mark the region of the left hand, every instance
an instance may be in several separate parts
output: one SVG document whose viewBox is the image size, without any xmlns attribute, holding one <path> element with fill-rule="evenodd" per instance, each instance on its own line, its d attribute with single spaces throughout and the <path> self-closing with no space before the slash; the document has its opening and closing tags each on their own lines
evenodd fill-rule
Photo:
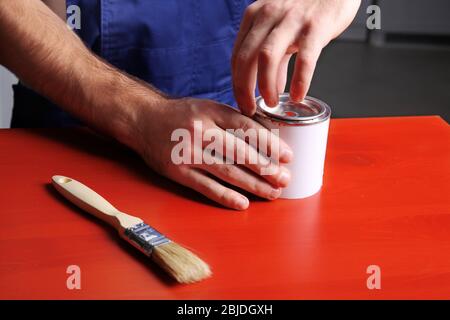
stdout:
<svg viewBox="0 0 450 320">
<path fill-rule="evenodd" d="M 251 116 L 256 112 L 256 106 L 254 94 L 257 80 L 259 86 L 259 90 L 267 105 L 274 106 L 278 103 L 278 95 L 285 89 L 288 63 L 292 54 L 297 53 L 295 67 L 290 90 L 291 100 L 300 101 L 306 96 L 319 55 L 324 47 L 347 28 L 355 16 L 360 4 L 360 0 L 258 0 L 246 9 L 234 47 L 232 59 L 232 66 L 234 93 L 238 104 L 244 114 Z"/>
</svg>

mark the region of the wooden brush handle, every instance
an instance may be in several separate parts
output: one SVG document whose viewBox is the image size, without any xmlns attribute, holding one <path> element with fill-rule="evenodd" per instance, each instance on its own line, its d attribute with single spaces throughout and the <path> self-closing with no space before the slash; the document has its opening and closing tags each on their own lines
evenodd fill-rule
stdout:
<svg viewBox="0 0 450 320">
<path fill-rule="evenodd" d="M 101 196 L 91 189 L 79 182 L 71 178 L 58 175 L 52 177 L 53 185 L 64 197 L 80 208 L 90 213 L 100 219 L 115 227 L 119 231 L 143 222 L 141 219 L 124 213 L 118 210 Z"/>
</svg>

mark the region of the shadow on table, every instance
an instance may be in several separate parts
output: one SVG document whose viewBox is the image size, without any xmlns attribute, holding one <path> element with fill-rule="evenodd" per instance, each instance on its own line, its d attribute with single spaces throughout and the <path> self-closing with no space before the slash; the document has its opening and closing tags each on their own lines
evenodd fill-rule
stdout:
<svg viewBox="0 0 450 320">
<path fill-rule="evenodd" d="M 53 129 L 49 128 L 42 129 L 28 129 L 30 133 L 39 135 L 62 144 L 67 145 L 84 153 L 87 153 L 96 157 L 108 159 L 118 163 L 129 171 L 135 178 L 175 194 L 180 197 L 191 200 L 200 202 L 218 208 L 225 208 L 214 202 L 202 195 L 190 189 L 172 181 L 156 173 L 145 164 L 141 157 L 128 148 L 106 137 L 100 135 L 87 128 Z M 61 134 L 61 130 L 65 130 L 64 134 Z"/>
<path fill-rule="evenodd" d="M 127 168 L 136 179 L 140 179 L 157 187 L 162 188 L 179 196 L 188 199 L 201 202 L 211 206 L 224 208 L 203 196 L 195 192 L 153 172 L 140 157 L 129 149 L 109 139 L 99 135 L 88 129 L 84 128 L 70 128 L 61 135 L 61 131 L 66 129 L 29 129 L 29 133 L 35 135 L 39 135 L 62 144 L 67 145 L 84 153 L 114 161 Z M 44 185 L 47 192 L 53 197 L 57 198 L 72 210 L 77 212 L 86 219 L 104 228 L 111 240 L 117 243 L 120 248 L 132 257 L 148 267 L 151 272 L 156 275 L 164 283 L 169 286 L 177 285 L 177 282 L 174 280 L 161 269 L 149 261 L 150 259 L 121 239 L 116 230 L 102 221 L 85 212 L 70 202 L 57 192 L 52 185 L 49 183 Z"/>
</svg>

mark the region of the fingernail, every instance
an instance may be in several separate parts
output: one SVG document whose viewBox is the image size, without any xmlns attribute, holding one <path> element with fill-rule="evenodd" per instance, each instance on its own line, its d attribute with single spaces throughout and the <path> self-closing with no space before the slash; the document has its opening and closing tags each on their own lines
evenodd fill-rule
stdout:
<svg viewBox="0 0 450 320">
<path fill-rule="evenodd" d="M 290 175 L 286 171 L 282 171 L 278 179 L 278 182 L 281 187 L 286 187 L 289 183 L 290 179 Z"/>
<path fill-rule="evenodd" d="M 281 194 L 281 188 L 277 188 L 279 189 L 272 189 L 272 191 L 271 191 L 269 196 L 269 200 L 273 200 L 278 198 Z"/>
<path fill-rule="evenodd" d="M 235 205 L 238 210 L 244 210 L 248 208 L 249 204 L 249 202 L 247 198 L 245 197 L 239 197 L 236 201 Z"/>
<path fill-rule="evenodd" d="M 293 157 L 294 156 L 292 151 L 289 149 L 284 149 L 281 151 L 281 155 L 280 160 L 286 163 L 292 161 Z"/>
</svg>

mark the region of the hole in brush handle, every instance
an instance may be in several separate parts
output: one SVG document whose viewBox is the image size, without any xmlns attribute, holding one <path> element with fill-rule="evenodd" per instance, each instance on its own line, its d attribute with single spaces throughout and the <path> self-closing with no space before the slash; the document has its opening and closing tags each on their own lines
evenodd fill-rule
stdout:
<svg viewBox="0 0 450 320">
<path fill-rule="evenodd" d="M 65 184 L 71 182 L 72 180 L 72 179 L 65 177 L 58 177 L 56 180 L 57 182 L 61 184 Z"/>
</svg>

